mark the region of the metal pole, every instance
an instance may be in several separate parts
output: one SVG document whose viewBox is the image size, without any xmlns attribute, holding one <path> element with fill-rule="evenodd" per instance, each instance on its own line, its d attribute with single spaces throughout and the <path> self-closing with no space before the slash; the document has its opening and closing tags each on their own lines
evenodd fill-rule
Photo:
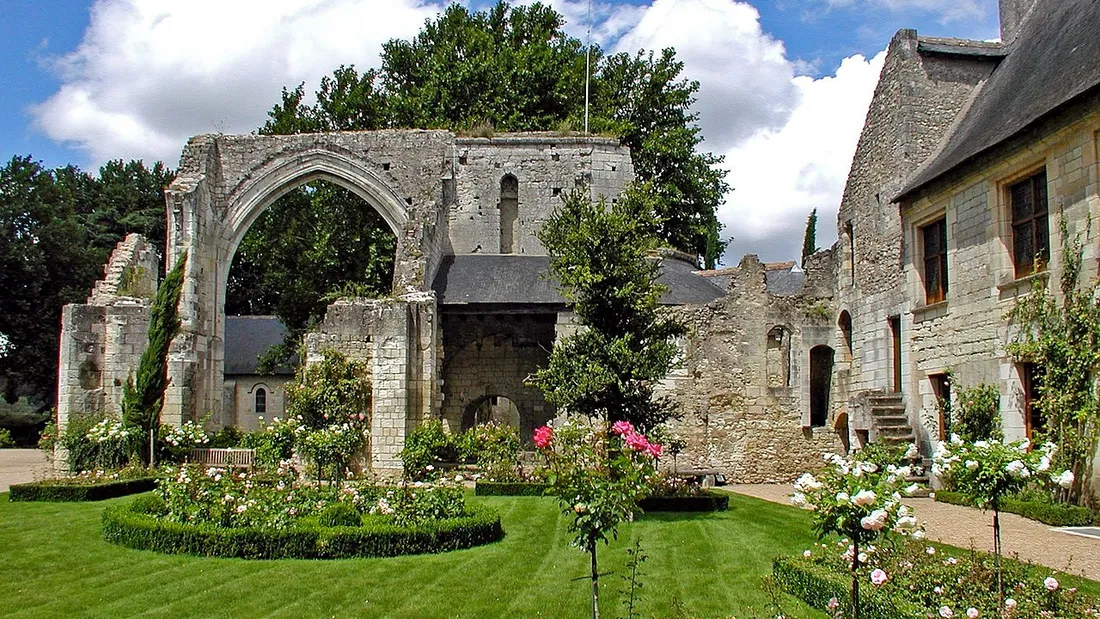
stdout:
<svg viewBox="0 0 1100 619">
<path fill-rule="evenodd" d="M 589 0 L 588 5 L 587 33 L 586 52 L 585 101 L 584 133 L 587 135 L 589 132 L 589 114 L 590 70 L 591 27 L 592 19 L 592 5 L 591 0 Z"/>
</svg>

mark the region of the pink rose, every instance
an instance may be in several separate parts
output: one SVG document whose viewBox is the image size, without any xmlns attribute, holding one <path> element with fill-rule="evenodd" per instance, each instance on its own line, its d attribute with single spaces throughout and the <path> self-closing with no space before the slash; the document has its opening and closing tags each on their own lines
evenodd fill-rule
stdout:
<svg viewBox="0 0 1100 619">
<path fill-rule="evenodd" d="M 553 437 L 553 429 L 548 426 L 541 426 L 535 430 L 533 439 L 537 448 L 542 449 L 549 447 Z"/>
<path fill-rule="evenodd" d="M 657 459 L 661 455 L 663 448 L 660 444 L 654 443 L 649 443 L 646 450 L 647 454 Z"/>
<path fill-rule="evenodd" d="M 871 572 L 870 576 L 872 583 L 876 586 L 880 586 L 885 583 L 888 579 L 887 574 L 881 569 L 876 569 Z"/>
<path fill-rule="evenodd" d="M 611 428 L 612 433 L 621 436 L 627 435 L 635 432 L 633 425 L 628 421 L 622 420 L 614 423 Z"/>
<path fill-rule="evenodd" d="M 1059 582 L 1053 577 L 1047 577 L 1044 581 L 1044 586 L 1050 591 L 1056 591 L 1059 587 Z"/>
<path fill-rule="evenodd" d="M 624 438 L 626 445 L 631 450 L 639 452 L 645 451 L 649 448 L 649 444 L 645 436 L 636 432 L 632 432 L 625 435 Z"/>
</svg>

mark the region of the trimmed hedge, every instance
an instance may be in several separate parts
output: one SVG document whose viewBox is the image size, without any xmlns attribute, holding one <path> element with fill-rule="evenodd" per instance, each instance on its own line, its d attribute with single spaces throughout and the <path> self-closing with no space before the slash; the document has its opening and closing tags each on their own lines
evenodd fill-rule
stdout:
<svg viewBox="0 0 1100 619">
<path fill-rule="evenodd" d="M 773 575 L 777 583 L 787 592 L 801 599 L 812 607 L 828 612 L 828 601 L 834 597 L 839 601 L 841 609 L 849 609 L 851 605 L 851 578 L 846 574 L 839 574 L 821 566 L 815 565 L 799 557 L 776 557 L 773 562 Z M 894 599 L 884 595 L 870 587 L 860 587 L 860 615 L 862 619 L 923 619 L 927 614 L 920 607 L 904 599 Z"/>
<path fill-rule="evenodd" d="M 463 517 L 404 527 L 388 524 L 367 523 L 360 527 L 324 527 L 306 524 L 283 530 L 250 528 L 228 529 L 205 525 L 187 525 L 164 520 L 135 510 L 135 503 L 111 507 L 102 514 L 105 541 L 131 548 L 165 553 L 255 559 L 301 558 L 308 559 L 327 559 L 357 557 L 386 557 L 411 554 L 436 553 L 482 545 L 501 539 L 504 534 L 498 514 L 484 509 L 472 509 Z"/>
<path fill-rule="evenodd" d="M 729 501 L 729 494 L 707 490 L 698 496 L 653 496 L 642 499 L 637 505 L 645 512 L 699 512 L 724 511 L 728 509 Z"/>
<path fill-rule="evenodd" d="M 538 482 L 484 482 L 479 480 L 475 485 L 474 492 L 476 496 L 544 496 L 551 487 L 549 484 Z"/>
<path fill-rule="evenodd" d="M 1024 501 L 1008 499 L 1002 502 L 1001 512 L 1012 513 L 1053 526 L 1091 526 L 1098 520 L 1090 509 L 1083 507 L 1051 504 L 1035 501 Z M 975 507 L 961 493 L 950 491 L 936 491 L 935 496 L 935 501 L 956 505 Z"/>
<path fill-rule="evenodd" d="M 155 490 L 156 478 L 149 477 L 115 481 L 95 484 L 64 484 L 48 481 L 11 485 L 9 501 L 42 502 L 76 502 L 97 501 Z"/>
</svg>

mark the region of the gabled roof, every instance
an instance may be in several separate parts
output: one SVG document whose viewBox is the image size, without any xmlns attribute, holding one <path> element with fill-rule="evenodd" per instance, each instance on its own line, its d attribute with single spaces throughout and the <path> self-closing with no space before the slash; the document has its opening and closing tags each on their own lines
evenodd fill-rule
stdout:
<svg viewBox="0 0 1100 619">
<path fill-rule="evenodd" d="M 225 327 L 225 344 L 224 375 L 258 374 L 258 358 L 272 346 L 282 343 L 286 330 L 280 320 L 273 316 L 227 316 Z M 278 367 L 273 374 L 280 375 L 293 374 L 292 369 L 285 367 Z"/>
<path fill-rule="evenodd" d="M 981 88 L 939 150 L 914 176 L 894 200 L 899 201 L 992 148 L 1021 133 L 1054 111 L 1091 91 L 1100 90 L 1100 7 L 1095 0 L 1038 0 L 1035 8 L 1021 26 L 1018 36 L 1007 48 L 1007 54 Z"/>
<path fill-rule="evenodd" d="M 439 304 L 443 306 L 474 305 L 542 305 L 565 306 L 566 300 L 559 294 L 556 282 L 548 278 L 549 257 L 542 256 L 486 254 L 446 255 L 433 284 Z M 665 305 L 704 304 L 723 296 L 724 292 L 721 288 L 695 273 L 696 267 L 681 260 L 666 258 L 661 260 L 661 270 L 657 282 L 670 288 L 660 301 Z"/>
</svg>

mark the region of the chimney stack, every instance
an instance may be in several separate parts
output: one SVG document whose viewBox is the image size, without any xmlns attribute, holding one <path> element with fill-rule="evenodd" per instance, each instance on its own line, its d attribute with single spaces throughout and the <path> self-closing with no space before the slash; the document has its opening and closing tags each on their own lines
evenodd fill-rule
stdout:
<svg viewBox="0 0 1100 619">
<path fill-rule="evenodd" d="M 1006 44 L 1011 42 L 1017 35 L 1022 23 L 1035 4 L 1037 0 L 999 0 L 1000 26 L 1000 31 L 1001 41 Z"/>
</svg>

